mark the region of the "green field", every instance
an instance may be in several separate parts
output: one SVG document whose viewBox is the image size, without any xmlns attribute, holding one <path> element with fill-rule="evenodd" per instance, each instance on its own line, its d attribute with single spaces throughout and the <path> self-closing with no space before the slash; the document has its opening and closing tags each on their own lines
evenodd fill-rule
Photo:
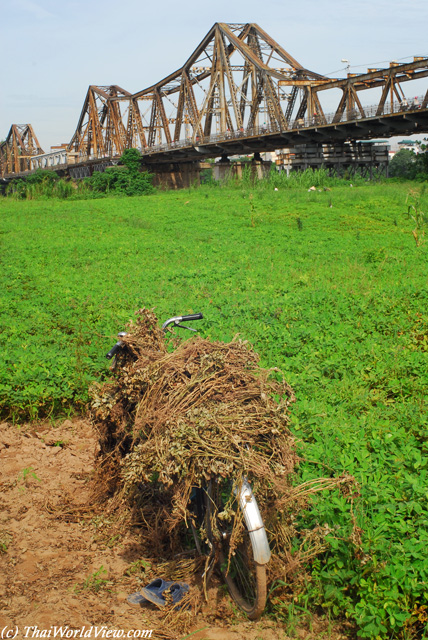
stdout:
<svg viewBox="0 0 428 640">
<path fill-rule="evenodd" d="M 274 613 L 285 618 L 316 607 L 332 617 L 345 616 L 356 623 L 363 637 L 427 637 L 428 575 L 427 389 L 428 377 L 428 244 L 418 229 L 419 247 L 412 234 L 416 223 L 405 216 L 411 184 L 357 184 L 339 183 L 310 193 L 304 186 L 274 191 L 272 185 L 209 186 L 177 192 L 159 192 L 145 197 L 67 201 L 52 200 L 22 201 L 0 198 L 1 286 L 1 418 L 19 420 L 52 417 L 86 408 L 88 384 L 109 371 L 104 355 L 139 306 L 154 307 L 159 318 L 202 310 L 206 319 L 199 324 L 202 335 L 228 341 L 237 333 L 254 344 L 264 366 L 280 366 L 296 392 L 297 402 L 293 407 L 292 430 L 301 441 L 299 481 L 323 475 L 350 473 L 358 480 L 361 497 L 354 504 L 355 523 L 363 532 L 351 539 L 352 523 L 349 501 L 338 495 L 319 495 L 310 511 L 302 516 L 302 526 L 329 523 L 328 548 L 310 567 L 312 577 L 290 606 L 275 604 Z M 416 210 L 428 210 L 428 198 L 419 184 Z"/>
</svg>

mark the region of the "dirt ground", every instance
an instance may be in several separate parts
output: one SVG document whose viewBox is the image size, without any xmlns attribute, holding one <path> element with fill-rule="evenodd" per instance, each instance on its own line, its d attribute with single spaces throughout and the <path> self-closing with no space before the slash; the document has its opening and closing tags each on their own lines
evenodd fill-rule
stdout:
<svg viewBox="0 0 428 640">
<path fill-rule="evenodd" d="M 109 527 L 101 515 L 88 507 L 94 460 L 98 448 L 96 435 L 87 420 L 67 420 L 61 424 L 28 425 L 19 427 L 6 423 L 0 424 L 0 638 L 106 637 L 149 637 L 154 639 L 231 640 L 287 640 L 288 636 L 284 627 L 266 617 L 252 623 L 238 613 L 220 584 L 215 584 L 208 590 L 208 601 L 197 615 L 193 612 L 178 626 L 167 620 L 154 605 L 132 606 L 127 601 L 127 595 L 133 593 L 156 577 L 169 577 L 157 574 L 148 557 L 141 558 L 142 550 L 136 530 L 109 539 L 105 532 Z M 292 637 L 301 639 L 344 637 L 319 623 L 310 629 L 298 629 Z"/>
</svg>

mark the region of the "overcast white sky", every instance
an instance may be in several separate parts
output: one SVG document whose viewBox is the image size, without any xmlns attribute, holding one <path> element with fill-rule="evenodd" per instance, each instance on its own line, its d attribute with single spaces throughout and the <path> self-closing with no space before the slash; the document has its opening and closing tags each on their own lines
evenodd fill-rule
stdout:
<svg viewBox="0 0 428 640">
<path fill-rule="evenodd" d="M 6 136 L 11 124 L 31 123 L 45 152 L 53 145 L 70 141 L 76 127 L 88 86 L 117 84 L 131 92 L 136 92 L 161 79 L 182 65 L 215 22 L 256 22 L 305 67 L 323 74 L 346 75 L 341 58 L 348 58 L 353 72 L 362 72 L 369 66 L 387 66 L 390 60 L 410 61 L 413 55 L 428 56 L 427 26 L 428 0 L 204 0 L 165 0 L 156 2 L 144 0 L 0 0 L 0 39 L 2 56 L 0 106 L 0 140 Z"/>
</svg>

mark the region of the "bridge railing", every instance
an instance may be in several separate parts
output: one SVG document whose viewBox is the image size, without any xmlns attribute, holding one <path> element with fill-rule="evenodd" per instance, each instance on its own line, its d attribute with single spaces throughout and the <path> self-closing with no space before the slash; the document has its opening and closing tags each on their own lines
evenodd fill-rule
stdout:
<svg viewBox="0 0 428 640">
<path fill-rule="evenodd" d="M 60 166 L 61 165 L 67 165 L 68 161 L 69 161 L 67 151 L 64 149 L 62 149 L 57 151 L 39 155 L 33 156 L 30 160 L 30 166 L 31 170 L 43 169 Z"/>
</svg>

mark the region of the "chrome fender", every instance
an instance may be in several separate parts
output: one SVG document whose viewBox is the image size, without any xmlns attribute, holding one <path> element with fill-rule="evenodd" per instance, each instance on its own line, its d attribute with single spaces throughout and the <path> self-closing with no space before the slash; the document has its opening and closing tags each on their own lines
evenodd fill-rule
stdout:
<svg viewBox="0 0 428 640">
<path fill-rule="evenodd" d="M 243 514 L 244 520 L 248 530 L 254 554 L 254 560 L 259 564 L 267 564 L 271 558 L 271 553 L 264 525 L 257 503 L 250 484 L 245 478 L 241 487 L 235 487 L 234 492 L 237 498 Z"/>
</svg>

